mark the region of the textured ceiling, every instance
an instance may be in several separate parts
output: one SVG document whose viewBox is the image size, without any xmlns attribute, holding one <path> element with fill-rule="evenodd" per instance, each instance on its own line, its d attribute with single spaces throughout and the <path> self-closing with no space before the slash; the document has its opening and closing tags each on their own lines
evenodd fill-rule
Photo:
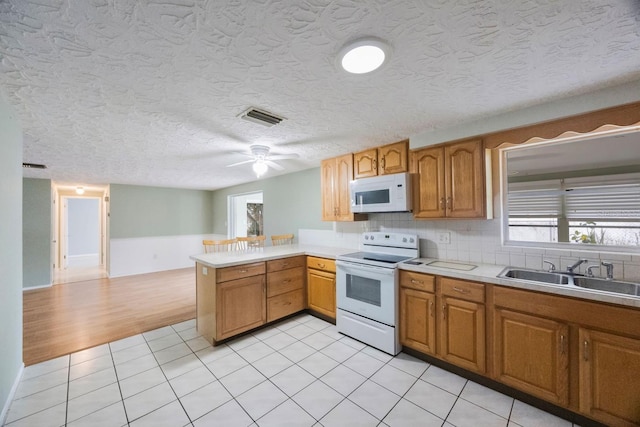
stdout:
<svg viewBox="0 0 640 427">
<path fill-rule="evenodd" d="M 225 165 L 246 159 L 235 151 L 247 151 L 250 144 L 270 145 L 275 154 L 298 153 L 301 158 L 279 162 L 290 172 L 317 166 L 321 159 L 402 139 L 435 128 L 444 128 L 568 96 L 589 92 L 640 78 L 640 3 L 636 0 L 411 0 L 254 0 L 0 0 L 0 85 L 20 115 L 25 133 L 24 161 L 49 165 L 46 171 L 25 170 L 25 176 L 49 178 L 59 182 L 97 184 L 115 183 L 213 189 L 255 180 L 250 164 L 228 169 Z M 336 55 L 346 42 L 367 35 L 383 38 L 393 47 L 391 58 L 383 68 L 368 75 L 349 75 L 336 67 Z M 236 117 L 251 105 L 288 118 L 271 129 Z"/>
</svg>

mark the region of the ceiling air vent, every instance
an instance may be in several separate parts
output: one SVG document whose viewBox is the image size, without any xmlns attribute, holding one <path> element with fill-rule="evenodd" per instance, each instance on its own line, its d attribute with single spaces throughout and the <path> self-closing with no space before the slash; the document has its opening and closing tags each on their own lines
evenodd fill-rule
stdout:
<svg viewBox="0 0 640 427">
<path fill-rule="evenodd" d="M 23 168 L 38 169 L 45 169 L 47 168 L 46 165 L 42 164 L 28 163 L 22 163 Z"/>
<path fill-rule="evenodd" d="M 257 109 L 253 107 L 240 114 L 239 118 L 240 117 L 245 120 L 260 124 L 266 126 L 271 127 L 278 124 L 286 118 L 276 116 L 266 111 Z"/>
</svg>

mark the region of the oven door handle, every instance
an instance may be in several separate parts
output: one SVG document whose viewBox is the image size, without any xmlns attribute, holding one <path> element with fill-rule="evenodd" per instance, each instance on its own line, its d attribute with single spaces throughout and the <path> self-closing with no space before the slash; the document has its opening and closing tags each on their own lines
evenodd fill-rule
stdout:
<svg viewBox="0 0 640 427">
<path fill-rule="evenodd" d="M 342 268 L 345 272 L 358 271 L 368 273 L 374 272 L 377 274 L 388 276 L 394 276 L 396 268 L 388 268 L 376 266 L 359 264 L 340 260 L 336 260 L 336 266 Z"/>
</svg>

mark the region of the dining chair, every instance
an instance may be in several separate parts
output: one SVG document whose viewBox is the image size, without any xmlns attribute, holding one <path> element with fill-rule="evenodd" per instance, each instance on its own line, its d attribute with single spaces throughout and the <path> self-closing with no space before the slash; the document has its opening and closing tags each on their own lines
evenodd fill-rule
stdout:
<svg viewBox="0 0 640 427">
<path fill-rule="evenodd" d="M 262 235 L 261 236 L 237 237 L 238 246 L 238 250 L 249 250 L 261 248 L 264 248 L 265 244 L 266 236 Z"/>
<path fill-rule="evenodd" d="M 236 249 L 237 243 L 237 239 L 226 239 L 222 240 L 203 240 L 204 250 L 205 248 L 205 253 L 224 252 L 232 251 Z"/>
<path fill-rule="evenodd" d="M 271 238 L 272 246 L 288 245 L 293 244 L 294 235 L 292 232 L 291 234 L 271 235 Z"/>
</svg>

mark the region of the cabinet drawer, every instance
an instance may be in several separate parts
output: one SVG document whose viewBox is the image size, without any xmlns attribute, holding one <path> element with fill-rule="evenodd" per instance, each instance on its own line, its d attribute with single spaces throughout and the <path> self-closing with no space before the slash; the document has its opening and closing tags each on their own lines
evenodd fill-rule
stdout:
<svg viewBox="0 0 640 427">
<path fill-rule="evenodd" d="M 314 257 L 309 255 L 307 258 L 307 267 L 320 270 L 331 272 L 335 272 L 336 270 L 335 261 L 330 259 Z"/>
<path fill-rule="evenodd" d="M 277 295 L 294 290 L 303 288 L 305 271 L 303 266 L 295 268 L 279 271 L 267 274 L 267 297 L 271 297 Z"/>
<path fill-rule="evenodd" d="M 484 303 L 485 299 L 485 288 L 484 284 L 442 277 L 440 280 L 441 291 L 442 295 L 445 295 L 465 300 Z"/>
<path fill-rule="evenodd" d="M 401 270 L 400 273 L 400 286 L 413 289 L 434 293 L 435 291 L 435 276 L 419 273 L 409 271 Z"/>
<path fill-rule="evenodd" d="M 273 297 L 267 299 L 267 321 L 269 322 L 297 312 L 304 309 L 303 289 L 298 289 Z"/>
<path fill-rule="evenodd" d="M 304 267 L 305 263 L 305 256 L 297 256 L 295 257 L 291 257 L 267 261 L 267 272 L 269 273 L 282 270 L 287 269 L 298 267 Z"/>
<path fill-rule="evenodd" d="M 264 274 L 266 270 L 264 262 L 257 262 L 259 263 L 246 264 L 237 266 L 221 268 L 216 270 L 216 274 L 217 282 L 219 283 L 246 277 L 254 276 Z"/>
</svg>

